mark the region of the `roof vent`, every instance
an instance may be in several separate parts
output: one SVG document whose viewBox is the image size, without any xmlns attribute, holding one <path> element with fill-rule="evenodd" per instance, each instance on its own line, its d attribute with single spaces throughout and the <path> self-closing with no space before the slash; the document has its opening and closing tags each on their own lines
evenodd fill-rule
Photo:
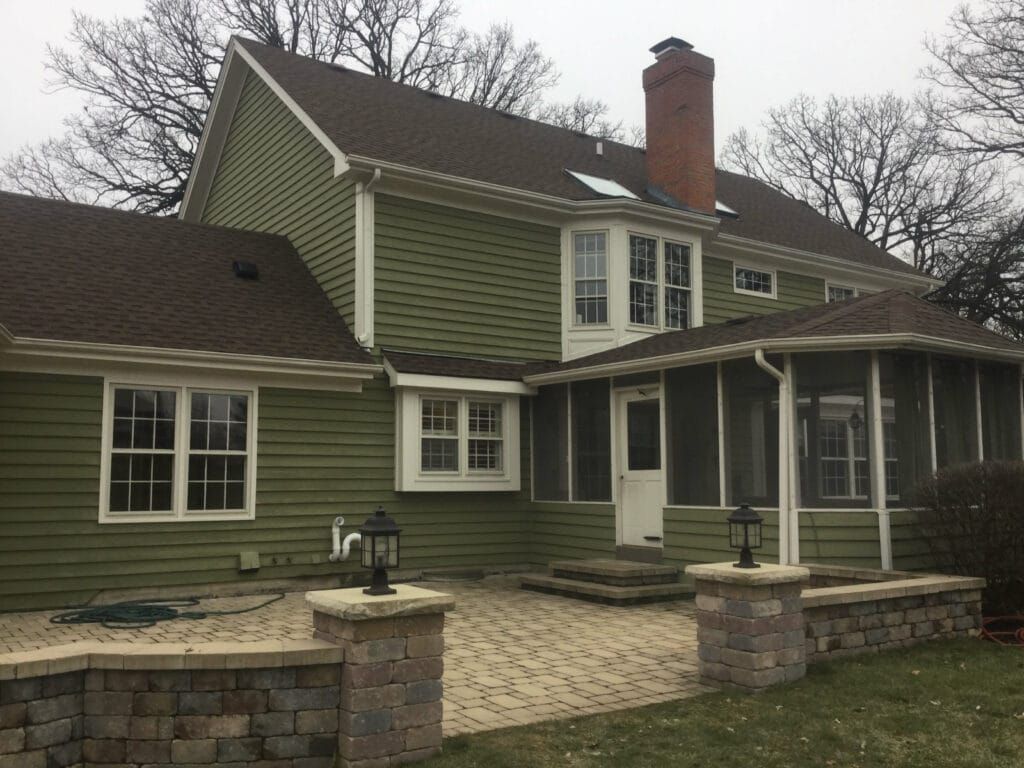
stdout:
<svg viewBox="0 0 1024 768">
<path fill-rule="evenodd" d="M 604 156 L 604 147 L 602 141 L 596 141 L 596 152 L 597 156 Z"/>
<path fill-rule="evenodd" d="M 253 262 L 237 260 L 233 262 L 233 271 L 236 277 L 248 280 L 257 280 L 259 277 L 259 271 L 257 265 Z"/>
<path fill-rule="evenodd" d="M 510 120 L 518 120 L 518 115 L 502 110 L 498 110 L 498 114 L 503 117 Z"/>
</svg>

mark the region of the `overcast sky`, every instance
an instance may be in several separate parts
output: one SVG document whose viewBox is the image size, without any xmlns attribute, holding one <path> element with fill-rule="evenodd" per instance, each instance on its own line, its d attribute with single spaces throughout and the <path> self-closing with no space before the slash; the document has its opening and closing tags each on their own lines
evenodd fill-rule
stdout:
<svg viewBox="0 0 1024 768">
<path fill-rule="evenodd" d="M 520 38 L 534 38 L 557 63 L 563 77 L 552 97 L 569 100 L 578 93 L 608 102 L 614 119 L 623 119 L 627 125 L 644 122 L 640 71 L 653 60 L 647 48 L 669 35 L 682 37 L 716 61 L 716 140 L 719 148 L 727 135 L 741 126 L 755 126 L 766 109 L 803 91 L 813 95 L 877 93 L 888 90 L 907 95 L 918 87 L 917 74 L 928 59 L 921 45 L 925 35 L 940 33 L 957 0 L 630 0 L 462 0 L 462 21 L 468 28 L 482 30 L 492 21 L 511 21 Z M 137 15 L 144 6 L 143 0 L 0 0 L 5 21 L 4 44 L 0 49 L 0 96 L 7 107 L 0 118 L 0 155 L 6 155 L 23 144 L 61 133 L 61 118 L 79 104 L 77 97 L 66 92 L 47 93 L 43 62 L 46 42 L 63 42 L 69 28 L 72 8 L 98 16 Z"/>
</svg>

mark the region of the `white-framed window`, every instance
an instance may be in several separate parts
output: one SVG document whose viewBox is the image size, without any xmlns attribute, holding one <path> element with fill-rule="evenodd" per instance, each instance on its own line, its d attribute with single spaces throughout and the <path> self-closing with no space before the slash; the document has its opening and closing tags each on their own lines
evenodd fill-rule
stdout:
<svg viewBox="0 0 1024 768">
<path fill-rule="evenodd" d="M 634 325 L 659 326 L 658 299 L 658 239 L 643 235 L 629 234 L 629 292 L 628 317 L 629 323 Z"/>
<path fill-rule="evenodd" d="M 396 489 L 402 491 L 451 491 L 518 490 L 520 482 L 519 453 L 519 396 L 481 392 L 426 391 L 403 387 L 398 393 Z"/>
<path fill-rule="evenodd" d="M 832 303 L 846 300 L 857 296 L 857 289 L 852 287 L 830 284 L 832 283 L 826 283 L 826 299 L 827 303 Z"/>
<path fill-rule="evenodd" d="M 664 241 L 664 302 L 665 306 L 664 327 L 674 329 L 687 329 L 690 325 L 691 279 L 691 249 L 689 245 L 670 241 Z"/>
<path fill-rule="evenodd" d="M 629 263 L 628 323 L 632 325 L 666 329 L 685 329 L 691 326 L 692 260 L 692 247 L 688 244 L 642 234 L 630 233 L 628 237 Z"/>
<path fill-rule="evenodd" d="M 254 515 L 255 442 L 254 438 L 255 390 L 107 382 L 103 412 L 103 453 L 101 464 L 100 522 L 134 522 L 208 519 L 251 519 Z"/>
<path fill-rule="evenodd" d="M 776 271 L 760 269 L 739 264 L 734 264 L 734 292 L 770 298 L 776 298 Z"/>
<path fill-rule="evenodd" d="M 574 234 L 574 257 L 575 325 L 603 325 L 608 323 L 608 237 L 606 232 L 583 232 Z"/>
<path fill-rule="evenodd" d="M 847 420 L 827 418 L 819 420 L 820 480 L 820 494 L 822 498 L 867 499 L 870 495 L 869 461 L 867 437 L 867 426 L 862 424 L 855 429 Z M 885 464 L 885 492 L 888 499 L 897 499 L 899 495 L 899 471 L 895 423 L 891 420 L 883 420 L 883 448 Z"/>
</svg>

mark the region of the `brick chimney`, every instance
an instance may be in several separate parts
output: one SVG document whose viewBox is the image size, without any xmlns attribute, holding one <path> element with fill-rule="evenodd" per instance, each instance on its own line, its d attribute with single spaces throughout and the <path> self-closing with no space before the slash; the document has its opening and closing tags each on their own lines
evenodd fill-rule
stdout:
<svg viewBox="0 0 1024 768">
<path fill-rule="evenodd" d="M 643 79 L 646 101 L 646 167 L 649 184 L 660 189 L 687 208 L 711 214 L 715 213 L 715 175 L 713 97 L 714 63 L 712 59 L 694 51 L 693 46 L 682 39 L 671 37 L 650 48 L 657 61 L 643 71 Z"/>
</svg>

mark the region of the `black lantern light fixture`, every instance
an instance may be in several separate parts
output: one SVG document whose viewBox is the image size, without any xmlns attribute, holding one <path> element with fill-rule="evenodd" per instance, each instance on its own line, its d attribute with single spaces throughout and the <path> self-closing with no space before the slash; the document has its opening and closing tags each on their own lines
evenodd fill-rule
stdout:
<svg viewBox="0 0 1024 768">
<path fill-rule="evenodd" d="M 748 504 L 743 504 L 730 514 L 728 521 L 730 529 L 730 546 L 740 550 L 740 560 L 733 566 L 739 568 L 759 568 L 760 566 L 753 561 L 752 550 L 762 547 L 762 527 L 763 519 Z"/>
<path fill-rule="evenodd" d="M 395 594 L 396 590 L 389 586 L 387 569 L 399 567 L 399 537 L 400 531 L 394 519 L 387 515 L 383 507 L 379 505 L 374 514 L 366 520 L 359 530 L 361 537 L 361 563 L 363 567 L 373 569 L 371 586 L 363 590 L 366 595 L 382 595 Z"/>
</svg>

